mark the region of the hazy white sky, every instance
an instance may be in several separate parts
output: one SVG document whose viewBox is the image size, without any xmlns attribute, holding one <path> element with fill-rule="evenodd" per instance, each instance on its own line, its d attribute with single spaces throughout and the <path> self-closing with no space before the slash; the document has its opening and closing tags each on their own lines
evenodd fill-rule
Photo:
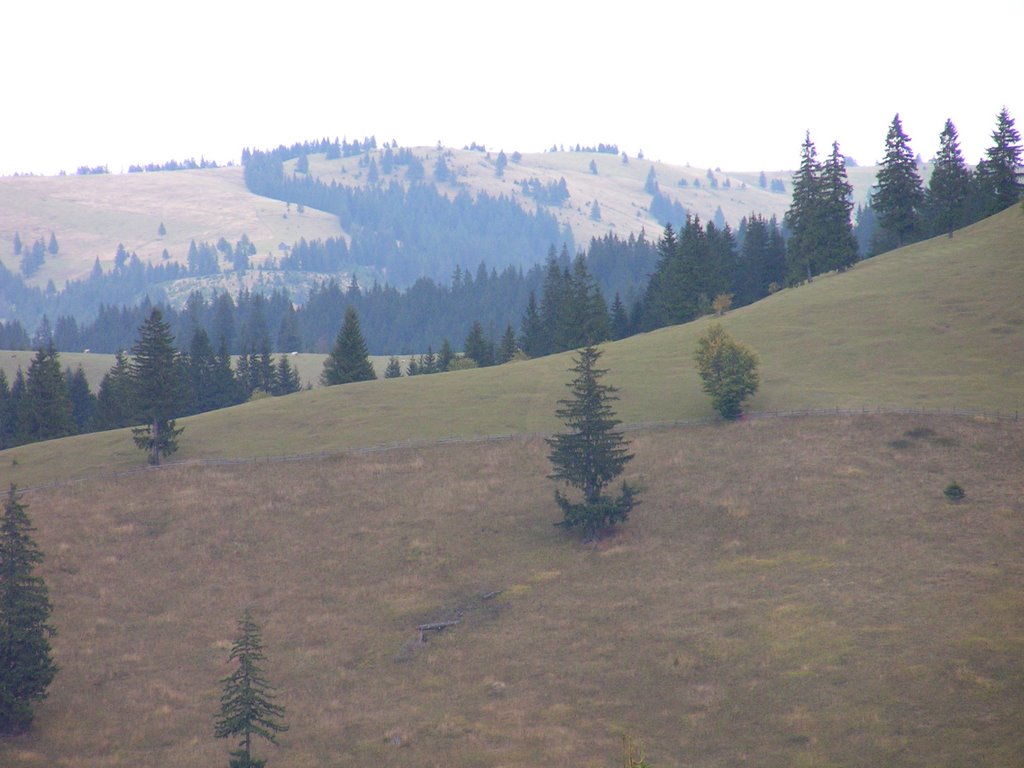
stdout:
<svg viewBox="0 0 1024 768">
<path fill-rule="evenodd" d="M 5 33 L 0 55 L 4 107 L 0 122 L 0 174 L 73 172 L 79 165 L 107 165 L 115 173 L 130 165 L 191 157 L 237 161 L 243 146 L 263 148 L 319 137 L 396 139 L 401 145 L 482 143 L 496 150 L 539 151 L 553 145 L 615 143 L 632 155 L 734 171 L 794 168 L 806 129 L 823 155 L 834 141 L 863 165 L 880 158 L 888 125 L 897 111 L 917 153 L 930 158 L 947 116 L 955 120 L 967 160 L 973 164 L 989 145 L 996 115 L 1004 104 L 1024 130 L 1024 85 L 1021 78 L 1022 0 L 817 2 L 634 0 L 622 3 L 520 1 L 516 2 L 289 2 L 24 0 L 4 4 L 0 18 Z"/>
</svg>

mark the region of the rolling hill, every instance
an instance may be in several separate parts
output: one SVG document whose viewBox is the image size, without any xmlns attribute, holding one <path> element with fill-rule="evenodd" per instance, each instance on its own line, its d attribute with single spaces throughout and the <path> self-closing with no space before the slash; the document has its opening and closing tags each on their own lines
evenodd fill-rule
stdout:
<svg viewBox="0 0 1024 768">
<path fill-rule="evenodd" d="M 51 279 L 58 291 L 66 280 L 87 278 L 97 258 L 105 272 L 111 269 L 119 243 L 146 263 L 160 264 L 165 248 L 171 260 L 185 264 L 190 241 L 215 243 L 222 237 L 234 244 L 245 233 L 256 246 L 255 266 L 278 254 L 281 243 L 346 236 L 335 216 L 308 208 L 301 212 L 295 207 L 250 193 L 245 186 L 241 166 L 143 173 L 45 177 L 25 176 L 0 178 L 0 244 L 11 244 L 16 232 L 26 247 L 55 233 L 60 247 L 58 255 L 48 259 L 28 283 L 44 288 Z M 774 193 L 758 187 L 759 171 L 735 173 L 675 166 L 633 157 L 626 166 L 617 155 L 580 152 L 552 152 L 523 155 L 519 161 L 509 164 L 502 179 L 495 176 L 495 155 L 472 150 L 447 149 L 458 186 L 442 184 L 439 189 L 452 196 L 460 189 L 514 198 L 528 211 L 537 206 L 516 184 L 531 177 L 548 184 L 564 177 L 571 197 L 560 206 L 548 208 L 581 246 L 610 232 L 623 237 L 645 231 L 653 238 L 664 228 L 650 213 L 651 195 L 643 190 L 648 172 L 655 171 L 661 192 L 708 221 L 719 207 L 733 227 L 751 211 L 781 217 L 789 205 L 790 171 L 766 172 L 766 179 L 783 181 L 786 193 Z M 322 154 L 310 157 L 310 176 L 343 185 L 363 186 L 368 183 L 362 156 L 327 161 Z M 161 286 L 174 301 L 183 302 L 191 289 L 222 288 L 233 292 L 264 277 L 253 271 L 240 276 L 229 269 L 222 275 Z M 849 169 L 857 200 L 863 202 L 874 179 L 874 167 Z M 0 262 L 17 274 L 20 259 L 8 245 L 0 246 Z M 412 150 L 428 168 L 439 149 L 423 147 Z M 602 214 L 600 222 L 590 219 L 591 203 L 598 201 Z M 403 173 L 398 169 L 391 175 L 381 175 L 381 183 L 403 180 Z M 719 186 L 713 189 L 706 174 L 710 171 Z M 380 164 L 381 149 L 369 154 Z M 294 170 L 295 160 L 286 163 L 286 171 Z M 588 169 L 592 159 L 598 174 Z M 157 234 L 162 223 L 167 234 Z"/>
<path fill-rule="evenodd" d="M 1020 301 L 1024 272 L 1019 243 L 1024 242 L 1024 212 L 1015 207 L 946 238 L 937 238 L 867 260 L 847 272 L 829 274 L 728 314 L 720 320 L 734 335 L 750 344 L 761 355 L 763 386 L 751 405 L 754 410 L 891 407 L 1015 412 L 1024 406 L 1024 312 Z M 398 441 L 545 431 L 557 428 L 553 413 L 571 362 L 568 354 L 490 368 L 321 389 L 270 399 L 183 420 L 186 430 L 178 458 L 245 457 L 342 450 Z M 702 418 L 712 415 L 691 361 L 697 338 L 708 319 L 607 344 L 603 363 L 622 392 L 619 414 L 628 423 Z M 140 460 L 125 433 L 110 432 L 21 447 L 0 453 L 0 466 L 11 464 L 10 479 L 24 485 L 77 476 L 103 467 L 130 467 Z"/>
<path fill-rule="evenodd" d="M 256 747 L 272 766 L 530 766 L 547 762 L 595 767 L 614 764 L 623 732 L 642 740 L 653 766 L 1012 765 L 1021 752 L 1024 639 L 1024 508 L 1020 494 L 1024 430 L 1019 420 L 925 414 L 837 415 L 635 430 L 628 479 L 643 488 L 642 504 L 617 535 L 589 547 L 556 529 L 544 442 L 525 433 L 552 431 L 571 357 L 563 355 L 492 368 L 325 388 L 184 419 L 182 460 L 326 452 L 306 461 L 212 466 L 182 465 L 116 477 L 109 473 L 141 465 L 126 430 L 76 437 L 0 452 L 3 479 L 24 485 L 80 477 L 84 482 L 36 490 L 26 496 L 42 547 L 60 635 L 54 641 L 60 673 L 30 735 L 0 743 L 0 764 L 14 768 L 154 766 L 180 768 L 224 762 L 230 746 L 211 738 L 235 620 L 247 605 L 264 627 L 267 677 L 277 686 L 291 726 L 279 749 Z M 883 255 L 728 314 L 720 321 L 761 355 L 764 381 L 753 410 L 886 407 L 1014 412 L 1024 391 L 1023 212 L 1015 208 L 958 233 Z M 609 382 L 621 388 L 619 415 L 629 424 L 709 417 L 690 356 L 707 319 L 605 345 Z M 520 435 L 515 439 L 345 454 L 348 448 L 494 434 Z M 419 643 L 418 624 L 456 619 L 459 625 Z M 949 503 L 941 489 L 954 478 L 968 491 L 964 503 Z"/>
</svg>

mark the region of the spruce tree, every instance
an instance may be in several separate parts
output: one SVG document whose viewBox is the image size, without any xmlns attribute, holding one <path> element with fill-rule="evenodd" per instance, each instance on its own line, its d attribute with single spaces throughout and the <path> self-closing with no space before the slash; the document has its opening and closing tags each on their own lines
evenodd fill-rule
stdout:
<svg viewBox="0 0 1024 768">
<path fill-rule="evenodd" d="M 15 407 L 10 387 L 5 372 L 0 368 L 0 451 L 13 446 L 16 425 L 15 418 Z"/>
<path fill-rule="evenodd" d="M 397 356 L 392 355 L 389 359 L 384 376 L 385 379 L 397 378 L 402 376 L 401 364 Z"/>
<path fill-rule="evenodd" d="M 820 186 L 821 198 L 820 203 L 821 251 L 819 264 L 822 271 L 837 270 L 842 271 L 853 265 L 857 259 L 857 242 L 853 232 L 851 214 L 853 209 L 852 186 L 848 181 L 845 159 L 839 150 L 838 142 L 833 142 L 831 155 L 822 167 Z"/>
<path fill-rule="evenodd" d="M 342 327 L 339 332 L 333 349 L 325 361 L 320 384 L 327 386 L 377 379 L 369 358 L 367 348 L 361 332 L 357 313 L 353 306 L 349 305 L 346 310 Z"/>
<path fill-rule="evenodd" d="M 100 384 L 97 396 L 97 406 L 95 416 L 95 425 L 98 430 L 105 430 L 129 426 L 133 420 L 132 389 L 129 362 L 123 350 L 118 350 L 115 357 L 115 364 L 104 376 Z"/>
<path fill-rule="evenodd" d="M 215 721 L 214 733 L 217 738 L 240 737 L 236 750 L 231 752 L 230 768 L 262 768 L 267 760 L 252 758 L 252 740 L 255 735 L 277 745 L 276 735 L 289 729 L 283 722 L 284 708 L 274 703 L 274 688 L 269 683 L 259 665 L 265 659 L 260 629 L 247 608 L 238 623 L 238 635 L 229 654 L 229 662 L 237 663 L 237 670 L 221 681 L 223 688 L 219 718 Z"/>
<path fill-rule="evenodd" d="M 903 130 L 899 115 L 896 113 L 886 136 L 884 156 L 877 175 L 877 183 L 873 190 L 871 204 L 878 218 L 879 227 L 897 248 L 917 240 L 920 230 L 920 213 L 925 198 L 915 156 L 910 146 L 910 140 Z M 885 240 L 878 240 L 879 245 L 885 248 Z"/>
<path fill-rule="evenodd" d="M 139 329 L 139 336 L 131 351 L 132 359 L 129 368 L 135 412 L 144 425 L 133 429 L 133 438 L 137 447 L 147 452 L 147 460 L 152 465 L 158 465 L 161 458 L 169 455 L 177 450 L 177 440 L 184 428 L 176 428 L 175 419 L 184 409 L 187 393 L 184 371 L 169 326 L 159 309 L 153 308 L 148 318 Z"/>
<path fill-rule="evenodd" d="M 280 357 L 275 370 L 273 384 L 271 391 L 273 395 L 278 396 L 290 394 L 297 392 L 301 389 L 301 381 L 298 372 L 290 363 L 286 355 L 282 354 Z"/>
<path fill-rule="evenodd" d="M 619 293 L 616 291 L 610 311 L 610 316 L 609 320 L 610 324 L 611 338 L 614 340 L 619 340 L 625 338 L 630 335 L 630 325 L 628 315 Z"/>
<path fill-rule="evenodd" d="M 443 340 L 437 356 L 437 368 L 438 372 L 444 372 L 448 371 L 450 363 L 456 358 L 450 342 L 446 336 Z"/>
<path fill-rule="evenodd" d="M 39 349 L 28 367 L 24 391 L 19 400 L 17 417 L 19 441 L 25 443 L 68 436 L 76 433 L 73 408 L 68 389 L 68 384 L 60 367 L 59 356 L 50 340 L 45 347 Z"/>
<path fill-rule="evenodd" d="M 593 344 L 580 349 L 574 361 L 574 379 L 567 385 L 571 392 L 571 398 L 560 400 L 556 414 L 570 431 L 545 439 L 551 449 L 549 458 L 554 470 L 548 477 L 580 490 L 583 497 L 581 502 L 572 502 L 557 489 L 554 498 L 563 513 L 562 527 L 581 527 L 585 540 L 593 539 L 618 522 L 624 522 L 637 502 L 635 489 L 623 481 L 619 496 L 614 498 L 604 493 L 606 486 L 618 476 L 633 456 L 628 450 L 628 442 L 617 426 L 621 424 L 609 403 L 618 399 L 617 389 L 598 382 L 607 371 L 595 367 L 602 353 Z"/>
<path fill-rule="evenodd" d="M 475 361 L 479 367 L 486 367 L 494 364 L 494 353 L 493 346 L 485 337 L 482 324 L 475 319 L 464 343 L 464 356 Z"/>
<path fill-rule="evenodd" d="M 496 358 L 497 364 L 503 364 L 510 361 L 514 358 L 517 351 L 517 344 L 515 334 L 511 324 L 508 324 L 500 342 Z"/>
<path fill-rule="evenodd" d="M 986 158 L 977 166 L 978 186 L 981 197 L 979 204 L 981 217 L 995 214 L 1016 203 L 1024 190 L 1024 182 L 1021 177 L 1022 164 L 1021 159 L 1022 148 L 1020 144 L 1021 137 L 1006 107 L 1003 107 L 998 116 L 996 128 L 992 134 L 993 146 L 986 150 Z"/>
<path fill-rule="evenodd" d="M 65 379 L 67 383 L 68 393 L 72 408 L 73 419 L 77 433 L 85 433 L 91 431 L 93 427 L 97 402 L 97 397 L 92 393 L 82 366 L 80 364 L 73 373 L 70 369 L 65 370 Z"/>
<path fill-rule="evenodd" d="M 936 157 L 926 193 L 924 206 L 926 231 L 931 235 L 945 234 L 952 238 L 954 230 L 966 224 L 968 198 L 971 188 L 971 176 L 961 152 L 956 128 L 951 119 L 947 119 L 940 137 L 940 147 Z"/>
<path fill-rule="evenodd" d="M 521 328 L 520 347 L 527 356 L 532 358 L 541 356 L 545 354 L 546 342 L 545 328 L 538 309 L 535 290 L 530 290 L 526 309 L 521 322 Z"/>
<path fill-rule="evenodd" d="M 5 735 L 21 733 L 29 729 L 33 718 L 33 704 L 45 698 L 47 689 L 58 670 L 52 658 L 50 639 L 56 631 L 49 621 L 52 610 L 45 581 L 33 573 L 44 557 L 32 537 L 33 529 L 25 507 L 19 500 L 16 488 L 12 483 L 3 507 L 3 515 L 0 521 L 0 734 Z"/>
<path fill-rule="evenodd" d="M 821 246 L 821 178 L 822 168 L 817 159 L 816 148 L 807 131 L 801 150 L 801 160 L 799 168 L 792 178 L 792 200 L 790 208 L 785 215 L 784 222 L 790 233 L 786 249 L 789 283 L 797 283 L 811 278 L 820 271 L 816 262 Z"/>
</svg>

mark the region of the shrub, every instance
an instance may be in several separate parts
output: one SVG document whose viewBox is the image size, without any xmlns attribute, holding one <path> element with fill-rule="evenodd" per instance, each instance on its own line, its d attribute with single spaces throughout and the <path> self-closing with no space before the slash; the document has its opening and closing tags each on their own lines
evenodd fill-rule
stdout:
<svg viewBox="0 0 1024 768">
<path fill-rule="evenodd" d="M 947 499 L 954 502 L 958 502 L 964 499 L 966 494 L 963 488 L 955 481 L 951 481 L 946 487 L 943 492 Z"/>
</svg>

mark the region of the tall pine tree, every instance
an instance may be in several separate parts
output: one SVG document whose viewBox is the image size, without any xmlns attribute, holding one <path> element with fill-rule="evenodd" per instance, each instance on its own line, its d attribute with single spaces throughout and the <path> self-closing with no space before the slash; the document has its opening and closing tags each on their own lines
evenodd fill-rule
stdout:
<svg viewBox="0 0 1024 768">
<path fill-rule="evenodd" d="M 169 326 L 159 309 L 153 308 L 148 318 L 139 329 L 139 336 L 131 351 L 132 358 L 129 367 L 134 409 L 143 425 L 133 429 L 133 438 L 139 448 L 146 451 L 148 463 L 158 466 L 161 458 L 169 455 L 177 450 L 177 440 L 184 428 L 176 428 L 175 418 L 186 408 L 187 388 L 183 369 Z"/>
<path fill-rule="evenodd" d="M 871 203 L 877 217 L 880 230 L 877 242 L 876 252 L 892 247 L 900 247 L 916 240 L 920 232 L 920 214 L 924 199 L 924 192 L 915 157 L 910 145 L 910 140 L 904 131 L 898 114 L 895 114 L 886 137 L 884 156 L 877 175 L 877 183 L 873 190 Z"/>
<path fill-rule="evenodd" d="M 40 348 L 29 366 L 24 391 L 18 403 L 18 437 L 20 442 L 31 442 L 50 439 L 75 434 L 76 428 L 67 382 L 60 367 L 59 358 L 51 339 L 44 348 Z"/>
<path fill-rule="evenodd" d="M 821 249 L 821 166 L 817 159 L 817 150 L 807 131 L 801 149 L 801 160 L 799 168 L 792 180 L 793 189 L 791 206 L 785 215 L 784 222 L 790 233 L 787 248 L 788 279 L 792 284 L 811 278 L 820 271 L 816 262 L 817 257 Z"/>
<path fill-rule="evenodd" d="M 12 483 L 3 506 L 3 514 L 0 520 L 0 734 L 15 734 L 29 730 L 33 717 L 33 704 L 45 698 L 47 689 L 59 670 L 52 658 L 50 639 L 56 631 L 49 621 L 52 610 L 46 585 L 42 578 L 34 574 L 34 568 L 42 562 L 43 556 L 32 538 L 33 529 L 24 504 L 20 502 L 16 488 Z"/>
<path fill-rule="evenodd" d="M 925 197 L 925 228 L 929 235 L 945 234 L 952 238 L 954 230 L 966 224 L 968 196 L 971 190 L 971 174 L 961 153 L 957 130 L 951 119 L 947 119 L 940 137 L 940 147 L 936 156 Z"/>
<path fill-rule="evenodd" d="M 820 219 L 822 251 L 819 258 L 820 271 L 838 270 L 842 271 L 853 265 L 857 259 L 857 242 L 853 232 L 851 214 L 853 209 L 852 186 L 848 181 L 845 159 L 839 150 L 838 142 L 834 142 L 830 156 L 822 168 L 820 189 L 821 193 L 821 210 Z"/>
<path fill-rule="evenodd" d="M 1006 107 L 1003 107 L 998 116 L 996 128 L 992 134 L 993 144 L 986 152 L 986 157 L 979 164 L 976 170 L 978 185 L 980 213 L 982 217 L 995 214 L 1016 203 L 1024 190 L 1024 182 L 1021 177 L 1022 164 L 1021 159 L 1022 148 L 1020 144 L 1021 137 Z"/>
</svg>

